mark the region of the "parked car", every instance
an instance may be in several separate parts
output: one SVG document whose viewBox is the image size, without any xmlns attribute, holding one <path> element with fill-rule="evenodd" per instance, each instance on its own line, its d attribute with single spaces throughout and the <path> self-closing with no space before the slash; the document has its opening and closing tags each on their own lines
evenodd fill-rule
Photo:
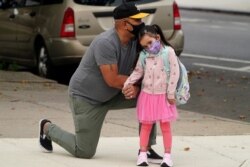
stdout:
<svg viewBox="0 0 250 167">
<path fill-rule="evenodd" d="M 106 30 L 110 29 L 113 25 L 113 21 L 112 12 L 115 7 L 120 4 L 124 0 L 0 0 L 0 62 L 14 63 L 37 68 L 38 74 L 44 77 L 48 77 L 52 73 L 54 68 L 58 66 L 78 63 L 86 50 L 95 36 Z M 181 25 L 179 10 L 175 0 L 133 0 L 141 11 L 152 14 L 144 19 L 145 24 L 157 24 L 161 26 L 167 39 L 172 45 L 178 55 L 182 52 L 184 44 L 184 37 Z"/>
</svg>

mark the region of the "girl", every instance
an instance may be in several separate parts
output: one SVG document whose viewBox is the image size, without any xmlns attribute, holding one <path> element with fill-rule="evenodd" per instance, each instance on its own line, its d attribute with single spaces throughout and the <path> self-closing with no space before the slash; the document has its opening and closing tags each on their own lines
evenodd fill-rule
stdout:
<svg viewBox="0 0 250 167">
<path fill-rule="evenodd" d="M 138 61 L 134 70 L 130 76 L 126 81 L 124 85 L 124 88 L 130 85 L 130 84 L 134 84 L 142 78 L 142 86 L 140 94 L 138 98 L 137 105 L 137 117 L 139 121 L 142 125 L 140 133 L 140 152 L 138 156 L 137 165 L 140 166 L 148 166 L 147 155 L 147 149 L 149 137 L 153 122 L 154 123 L 159 121 L 162 132 L 165 151 L 161 167 L 169 167 L 173 166 L 171 155 L 172 138 L 170 122 L 177 119 L 177 111 L 175 103 L 175 96 L 174 96 L 177 84 L 179 77 L 179 66 L 177 58 L 175 52 L 166 40 L 163 35 L 162 31 L 158 25 L 153 25 L 151 26 L 147 25 L 139 31 L 138 39 L 140 43 L 141 49 Z M 167 58 L 165 60 L 169 62 L 169 69 L 166 69 L 164 61 L 164 58 Z"/>
</svg>

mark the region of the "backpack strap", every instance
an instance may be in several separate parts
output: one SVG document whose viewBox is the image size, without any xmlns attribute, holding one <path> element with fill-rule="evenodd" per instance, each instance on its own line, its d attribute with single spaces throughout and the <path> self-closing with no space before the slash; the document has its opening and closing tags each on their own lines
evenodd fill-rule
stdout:
<svg viewBox="0 0 250 167">
<path fill-rule="evenodd" d="M 146 58 L 148 55 L 148 53 L 144 51 L 141 51 L 139 57 L 139 59 L 141 63 L 142 68 L 144 69 L 145 67 L 146 62 Z"/>
<path fill-rule="evenodd" d="M 165 70 L 167 74 L 168 74 L 170 70 L 170 66 L 168 58 L 169 56 L 169 51 L 168 46 L 165 45 L 163 50 L 161 54 L 162 60 L 163 58 L 164 68 Z"/>
<path fill-rule="evenodd" d="M 183 76 L 182 78 L 183 74 L 183 67 L 181 66 L 184 66 L 181 62 L 178 56 L 177 58 L 179 66 L 179 79 L 178 80 L 176 89 L 180 89 L 179 88 L 181 85 L 182 80 Z"/>
<path fill-rule="evenodd" d="M 163 61 L 163 63 L 164 69 L 167 75 L 167 79 L 166 77 L 167 80 L 167 83 L 169 83 L 170 68 L 169 57 L 169 47 L 165 45 L 164 46 L 164 47 L 161 54 L 160 55 Z"/>
</svg>

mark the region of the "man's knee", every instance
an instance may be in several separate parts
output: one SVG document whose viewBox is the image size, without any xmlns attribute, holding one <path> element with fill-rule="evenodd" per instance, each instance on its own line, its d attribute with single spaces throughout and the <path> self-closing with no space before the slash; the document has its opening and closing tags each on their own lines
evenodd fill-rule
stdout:
<svg viewBox="0 0 250 167">
<path fill-rule="evenodd" d="M 96 151 L 96 149 L 92 149 L 86 150 L 77 149 L 76 154 L 75 156 L 79 158 L 90 159 L 95 155 Z"/>
</svg>

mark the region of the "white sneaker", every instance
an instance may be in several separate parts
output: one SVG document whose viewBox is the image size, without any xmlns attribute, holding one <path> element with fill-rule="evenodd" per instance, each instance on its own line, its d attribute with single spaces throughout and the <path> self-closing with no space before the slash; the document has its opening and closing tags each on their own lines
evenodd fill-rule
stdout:
<svg viewBox="0 0 250 167">
<path fill-rule="evenodd" d="M 137 162 L 137 166 L 148 166 L 147 156 L 147 152 L 140 152 L 140 154 L 138 156 Z"/>
<path fill-rule="evenodd" d="M 165 153 L 163 159 L 162 164 L 161 162 L 161 167 L 172 167 L 173 166 L 173 162 L 171 158 L 171 155 L 169 153 Z"/>
</svg>

